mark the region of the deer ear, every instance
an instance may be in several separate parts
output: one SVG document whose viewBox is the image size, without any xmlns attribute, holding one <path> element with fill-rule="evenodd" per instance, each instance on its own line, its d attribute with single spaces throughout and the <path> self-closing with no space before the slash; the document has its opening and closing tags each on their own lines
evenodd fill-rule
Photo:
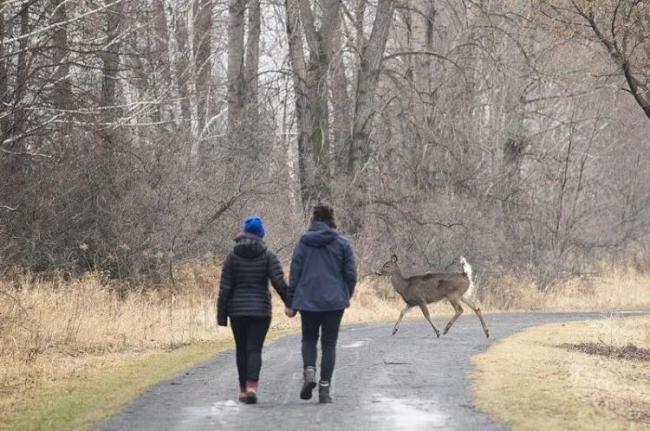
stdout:
<svg viewBox="0 0 650 431">
<path fill-rule="evenodd" d="M 398 259 L 396 255 L 394 253 L 391 257 L 391 261 L 395 263 L 399 262 L 398 261 Z"/>
</svg>

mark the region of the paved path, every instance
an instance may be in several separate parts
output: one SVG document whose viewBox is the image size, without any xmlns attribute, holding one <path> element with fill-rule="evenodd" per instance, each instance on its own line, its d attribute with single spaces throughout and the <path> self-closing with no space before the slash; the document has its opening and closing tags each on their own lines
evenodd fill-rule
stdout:
<svg viewBox="0 0 650 431">
<path fill-rule="evenodd" d="M 301 377 L 299 336 L 288 336 L 265 347 L 259 395 L 260 403 L 256 405 L 242 405 L 235 401 L 237 385 L 234 352 L 221 353 L 213 360 L 177 377 L 154 386 L 143 395 L 125 407 L 124 411 L 99 425 L 99 430 L 321 430 L 419 430 L 423 429 L 486 430 L 504 429 L 503 425 L 495 421 L 475 408 L 467 375 L 471 369 L 470 356 L 485 350 L 491 343 L 531 326 L 560 321 L 607 317 L 599 313 L 524 314 L 513 313 L 486 315 L 492 338 L 487 342 L 475 316 L 464 316 L 458 320 L 448 335 L 436 340 L 429 325 L 424 321 L 404 322 L 396 336 L 391 336 L 391 326 L 368 326 L 344 328 L 340 333 L 337 365 L 333 386 L 334 404 L 324 405 L 298 400 Z M 444 327 L 444 319 L 435 319 L 436 327 Z"/>
</svg>

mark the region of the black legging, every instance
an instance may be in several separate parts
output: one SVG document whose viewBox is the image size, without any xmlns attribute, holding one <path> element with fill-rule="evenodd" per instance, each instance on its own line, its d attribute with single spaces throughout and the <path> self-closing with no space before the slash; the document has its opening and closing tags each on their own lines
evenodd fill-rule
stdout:
<svg viewBox="0 0 650 431">
<path fill-rule="evenodd" d="M 344 310 L 337 311 L 317 312 L 301 311 L 302 331 L 302 349 L 303 363 L 305 367 L 310 366 L 315 367 L 317 358 L 317 343 L 319 336 L 319 328 L 322 332 L 321 345 L 322 349 L 321 372 L 320 376 L 322 381 L 330 381 L 332 377 L 334 369 L 336 356 L 336 346 L 340 325 Z"/>
<path fill-rule="evenodd" d="M 271 322 L 271 317 L 245 316 L 231 316 L 230 321 L 236 345 L 236 356 L 240 387 L 244 387 L 247 381 L 258 382 L 262 363 L 261 355 L 263 343 Z"/>
</svg>

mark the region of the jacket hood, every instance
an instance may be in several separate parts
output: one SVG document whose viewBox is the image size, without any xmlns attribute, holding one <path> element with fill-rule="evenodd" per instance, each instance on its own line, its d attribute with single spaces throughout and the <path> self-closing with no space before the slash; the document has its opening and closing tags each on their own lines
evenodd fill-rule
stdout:
<svg viewBox="0 0 650 431">
<path fill-rule="evenodd" d="M 324 247 L 339 238 L 339 232 L 329 227 L 326 223 L 320 222 L 315 222 L 310 226 L 309 230 L 302 235 L 301 242 L 310 247 Z"/>
<path fill-rule="evenodd" d="M 262 239 L 255 235 L 246 233 L 242 233 L 235 238 L 236 244 L 233 251 L 235 255 L 245 258 L 254 258 L 259 256 L 264 253 L 267 249 L 266 245 Z"/>
</svg>

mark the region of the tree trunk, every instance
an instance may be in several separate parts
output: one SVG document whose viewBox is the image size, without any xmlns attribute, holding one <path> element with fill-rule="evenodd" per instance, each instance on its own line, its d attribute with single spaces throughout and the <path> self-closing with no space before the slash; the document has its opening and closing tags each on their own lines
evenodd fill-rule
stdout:
<svg viewBox="0 0 650 431">
<path fill-rule="evenodd" d="M 286 0 L 287 23 L 287 33 L 289 40 L 290 54 L 296 98 L 296 115 L 299 120 L 298 131 L 298 152 L 302 205 L 305 210 L 315 202 L 330 199 L 331 195 L 329 117 L 329 103 L 328 76 L 335 33 L 339 31 L 340 23 L 340 0 L 323 0 L 320 5 L 323 12 L 320 28 L 316 27 L 314 15 L 310 0 Z M 305 64 L 302 42 L 303 35 L 308 47 L 308 62 Z"/>
<path fill-rule="evenodd" d="M 261 23 L 260 0 L 232 0 L 229 6 L 227 90 L 228 112 L 228 158 L 233 162 L 229 164 L 233 171 L 232 176 L 238 172 L 243 178 L 250 178 L 259 173 L 259 162 L 265 149 L 259 143 L 259 117 L 257 76 L 259 64 L 259 50 Z M 245 17 L 248 8 L 248 24 L 247 28 Z M 244 41 L 246 33 L 246 44 Z"/>
<path fill-rule="evenodd" d="M 157 58 L 154 59 L 155 69 L 160 71 L 160 82 L 156 83 L 158 87 L 159 109 L 163 121 L 171 120 L 173 117 L 169 102 L 170 96 L 170 88 L 172 88 L 172 83 L 169 52 L 169 26 L 168 26 L 164 0 L 153 0 L 154 16 L 154 25 L 156 36 L 155 50 Z"/>
<path fill-rule="evenodd" d="M 121 42 L 118 38 L 120 30 L 121 19 L 123 11 L 123 2 L 119 2 L 107 8 L 106 29 L 106 38 L 104 49 L 101 54 L 103 65 L 102 69 L 103 73 L 101 106 L 105 108 L 103 112 L 104 121 L 107 125 L 107 132 L 105 138 L 110 146 L 113 140 L 112 124 L 119 116 L 120 110 L 117 105 L 117 88 L 119 68 Z"/>
<path fill-rule="evenodd" d="M 383 61 L 383 57 L 390 30 L 390 26 L 395 8 L 396 0 L 379 0 L 377 10 L 370 37 L 361 55 L 360 68 L 357 85 L 355 108 L 352 136 L 352 155 L 350 159 L 348 172 L 351 176 L 357 174 L 359 169 L 368 161 L 370 155 L 369 138 L 372 117 L 375 112 L 375 95 Z"/>
<path fill-rule="evenodd" d="M 56 64 L 56 70 L 54 75 L 55 85 L 55 107 L 60 110 L 65 110 L 69 109 L 71 94 L 71 86 L 68 78 L 69 68 L 67 58 L 67 31 L 65 25 L 59 25 L 55 30 L 53 35 L 54 49 L 54 64 Z M 52 0 L 52 5 L 54 8 L 54 23 L 62 23 L 67 20 L 66 3 L 62 0 Z"/>
<path fill-rule="evenodd" d="M 54 75 L 54 105 L 57 110 L 65 113 L 65 117 L 63 117 L 66 121 L 58 132 L 62 135 L 53 143 L 58 149 L 59 154 L 63 152 L 68 140 L 66 138 L 70 133 L 72 124 L 69 111 L 72 103 L 71 86 L 69 77 L 68 53 L 68 39 L 66 25 L 60 25 L 54 30 L 53 41 L 54 45 L 53 52 L 53 63 L 56 67 Z M 54 9 L 54 23 L 64 23 L 67 19 L 67 14 L 66 5 L 63 0 L 52 0 L 52 5 Z"/>
<path fill-rule="evenodd" d="M 234 162 L 231 158 L 237 153 L 236 149 L 240 144 L 242 140 L 242 112 L 244 105 L 244 80 L 243 76 L 244 68 L 244 49 L 245 19 L 246 0 L 231 0 L 229 5 L 228 44 L 227 87 L 228 121 L 227 129 L 228 137 L 228 155 L 230 167 L 234 167 Z"/>
<path fill-rule="evenodd" d="M 521 169 L 523 154 L 526 145 L 522 138 L 518 137 L 511 137 L 505 141 L 503 148 L 502 168 L 501 207 L 503 213 L 504 223 L 504 234 L 506 246 L 510 248 L 510 261 L 519 256 L 523 258 L 519 253 L 520 235 L 519 237 L 518 226 L 519 212 L 521 211 L 520 198 Z"/>
<path fill-rule="evenodd" d="M 313 169 L 313 177 L 311 187 L 312 191 L 309 201 L 316 202 L 329 199 L 331 191 L 330 186 L 330 156 L 329 151 L 330 147 L 327 70 L 328 60 L 326 55 L 319 43 L 319 53 L 310 51 L 307 72 L 307 91 L 309 103 L 309 124 L 309 139 L 311 146 L 310 150 Z"/>
<path fill-rule="evenodd" d="M 351 234 L 358 234 L 362 227 L 362 222 L 365 218 L 364 203 L 367 193 L 367 185 L 362 171 L 370 157 L 370 134 L 372 118 L 375 112 L 375 97 L 382 66 L 384 53 L 396 4 L 396 0 L 379 0 L 377 9 L 370 37 L 361 54 L 356 90 L 354 118 L 352 128 L 351 143 L 348 147 L 351 152 L 348 165 L 348 175 L 355 187 L 350 195 L 352 202 L 348 205 L 351 216 L 347 231 Z"/>
<path fill-rule="evenodd" d="M 25 96 L 28 85 L 28 56 L 29 52 L 28 45 L 29 38 L 25 36 L 29 33 L 29 4 L 25 4 L 21 9 L 19 13 L 20 21 L 20 32 L 21 38 L 19 42 L 19 52 L 17 61 L 16 80 L 13 101 L 13 120 L 10 129 L 9 138 L 14 138 L 9 147 L 20 153 L 18 148 L 22 147 L 22 139 L 21 135 L 24 130 L 24 124 L 26 120 L 26 116 L 25 109 L 23 105 L 23 97 Z"/>
<path fill-rule="evenodd" d="M 259 117 L 258 102 L 258 79 L 257 77 L 259 65 L 261 19 L 260 0 L 249 0 L 248 11 L 248 27 L 246 47 L 245 61 L 244 86 L 245 100 L 244 106 L 246 111 L 245 118 L 252 137 L 258 136 Z"/>
<path fill-rule="evenodd" d="M 205 135 L 204 129 L 207 121 L 211 115 L 210 103 L 211 97 L 210 91 L 211 63 L 210 59 L 211 55 L 212 45 L 211 30 L 212 32 L 212 0 L 194 0 L 193 7 L 194 26 L 193 39 L 193 45 L 196 75 L 197 115 L 197 123 L 199 136 Z M 200 147 L 205 145 L 201 142 L 197 142 Z M 202 152 L 197 147 L 197 155 Z"/>
<path fill-rule="evenodd" d="M 175 30 L 174 34 L 177 47 L 176 58 L 174 62 L 175 76 L 176 84 L 180 101 L 181 115 L 181 128 L 185 130 L 189 129 L 192 113 L 190 101 L 190 93 L 188 83 L 190 79 L 190 60 L 187 54 L 188 48 L 187 11 L 177 11 L 175 17 Z"/>
<path fill-rule="evenodd" d="M 361 54 L 367 43 L 364 28 L 365 17 L 367 6 L 367 0 L 356 0 L 354 13 L 354 48 L 357 55 L 354 56 L 354 60 L 351 94 L 356 96 L 359 80 L 359 75 L 361 68 Z M 345 158 L 345 173 L 350 177 L 350 168 L 354 154 L 352 134 L 352 128 L 354 101 L 351 96 L 350 111 L 350 127 L 344 144 Z"/>
<path fill-rule="evenodd" d="M 288 39 L 290 64 L 293 72 L 292 78 L 296 108 L 295 111 L 297 127 L 298 177 L 301 204 L 305 210 L 311 197 L 308 161 L 308 123 L 307 119 L 309 106 L 305 82 L 306 76 L 306 67 L 304 57 L 304 50 L 297 0 L 285 0 L 285 10 L 287 22 L 286 29 Z"/>
<path fill-rule="evenodd" d="M 413 57 L 414 63 L 414 81 L 415 89 L 419 100 L 426 102 L 419 104 L 417 123 L 429 125 L 430 121 L 430 113 L 433 107 L 432 92 L 432 81 L 431 56 L 427 55 L 417 55 Z M 413 16 L 413 28 L 414 50 L 422 52 L 433 52 L 433 29 L 436 12 L 432 1 L 426 0 L 418 0 L 418 9 L 419 13 Z"/>
<path fill-rule="evenodd" d="M 333 124 L 333 140 L 336 168 L 337 175 L 343 176 L 347 171 L 347 163 L 348 151 L 346 151 L 346 145 L 349 141 L 349 137 L 351 133 L 351 109 L 352 103 L 348 88 L 349 83 L 346 73 L 346 66 L 344 62 L 343 55 L 342 32 L 338 31 L 333 34 L 333 53 L 330 70 L 332 104 Z"/>
<path fill-rule="evenodd" d="M 9 103 L 7 79 L 7 70 L 6 59 L 4 49 L 5 45 L 0 42 L 0 147 L 7 136 L 9 128 L 9 116 L 8 107 Z M 0 40 L 4 41 L 6 32 L 5 28 L 4 13 L 5 4 L 6 0 L 0 0 Z"/>
</svg>

